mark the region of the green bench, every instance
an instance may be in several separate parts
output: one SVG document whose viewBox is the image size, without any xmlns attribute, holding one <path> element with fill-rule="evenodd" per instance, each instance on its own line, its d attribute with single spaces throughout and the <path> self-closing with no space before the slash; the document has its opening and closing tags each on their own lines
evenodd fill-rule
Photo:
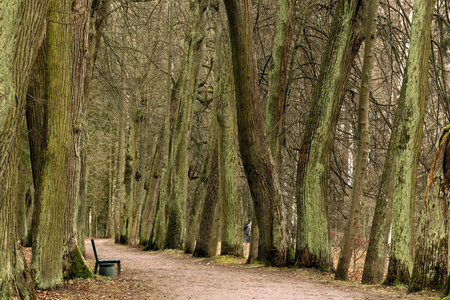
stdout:
<svg viewBox="0 0 450 300">
<path fill-rule="evenodd" d="M 91 241 L 95 258 L 96 262 L 94 272 L 96 275 L 98 270 L 100 274 L 101 275 L 110 276 L 114 275 L 113 271 L 111 275 L 110 269 L 114 270 L 114 264 L 117 264 L 118 276 L 119 277 L 120 277 L 121 269 L 120 260 L 115 259 L 113 260 L 99 260 L 98 258 L 96 249 L 94 239 L 91 239 Z"/>
</svg>

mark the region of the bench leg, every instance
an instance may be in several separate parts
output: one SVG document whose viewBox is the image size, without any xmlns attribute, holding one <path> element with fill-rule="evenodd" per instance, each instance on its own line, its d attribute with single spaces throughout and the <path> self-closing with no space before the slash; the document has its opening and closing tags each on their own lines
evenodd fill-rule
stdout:
<svg viewBox="0 0 450 300">
<path fill-rule="evenodd" d="M 94 274 L 97 274 L 98 269 L 99 265 L 96 261 L 94 272 Z"/>
<path fill-rule="evenodd" d="M 120 260 L 117 264 L 118 270 L 118 277 L 120 277 L 121 273 L 121 267 Z"/>
</svg>

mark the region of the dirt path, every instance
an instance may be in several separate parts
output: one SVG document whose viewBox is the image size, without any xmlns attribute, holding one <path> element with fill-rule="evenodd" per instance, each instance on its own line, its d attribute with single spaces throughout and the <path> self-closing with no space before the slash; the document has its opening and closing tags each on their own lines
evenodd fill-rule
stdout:
<svg viewBox="0 0 450 300">
<path fill-rule="evenodd" d="M 155 289 L 155 299 L 312 299 L 390 299 L 407 297 L 397 292 L 387 294 L 384 289 L 383 294 L 377 291 L 379 287 L 356 287 L 346 283 L 337 283 L 332 280 L 327 282 L 318 278 L 312 272 L 298 269 L 290 270 L 250 266 L 246 265 L 217 263 L 212 259 L 197 259 L 184 255 L 180 252 L 147 252 L 140 249 L 113 244 L 111 240 L 97 239 L 96 243 L 97 251 L 101 259 L 120 259 L 122 264 L 122 278 L 127 280 L 140 281 L 146 282 Z M 93 254 L 90 240 L 86 239 L 87 257 L 93 259 Z"/>
</svg>

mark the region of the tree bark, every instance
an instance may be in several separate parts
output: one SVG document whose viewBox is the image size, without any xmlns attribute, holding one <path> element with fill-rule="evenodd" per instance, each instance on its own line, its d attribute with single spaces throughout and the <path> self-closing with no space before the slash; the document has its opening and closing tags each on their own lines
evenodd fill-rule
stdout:
<svg viewBox="0 0 450 300">
<path fill-rule="evenodd" d="M 33 237 L 32 269 L 35 275 L 36 286 L 42 289 L 51 288 L 62 282 L 62 268 L 64 225 L 64 217 L 57 218 L 56 216 L 65 216 L 65 199 L 67 191 L 69 160 L 71 141 L 71 117 L 70 113 L 72 69 L 71 46 L 72 39 L 71 26 L 71 2 L 50 1 L 46 37 L 44 43 L 45 65 L 45 99 L 44 148 L 42 154 L 42 166 L 36 187 L 35 231 Z"/>
<path fill-rule="evenodd" d="M 269 146 L 271 150 L 277 172 L 281 175 L 282 149 L 285 137 L 284 128 L 285 119 L 287 79 L 289 51 L 292 33 L 292 23 L 294 11 L 294 1 L 290 0 L 279 0 L 278 3 L 273 44 L 272 53 L 272 61 L 270 69 L 269 78 L 268 96 L 266 110 L 266 118 L 265 125 Z"/>
<path fill-rule="evenodd" d="M 9 298 L 36 299 L 33 283 L 29 272 L 26 267 L 20 246 L 16 243 L 17 239 L 15 209 L 17 193 L 18 167 L 18 155 L 19 143 L 22 130 L 25 108 L 25 97 L 31 71 L 45 29 L 45 16 L 48 6 L 48 1 L 1 1 L 0 6 L 0 58 L 1 62 L 0 67 L 0 238 L 1 242 L 0 247 L 0 298 Z"/>
<path fill-rule="evenodd" d="M 196 92 L 198 70 L 200 65 L 200 59 L 202 55 L 204 38 L 206 33 L 206 19 L 207 1 L 203 0 L 190 0 L 188 22 L 186 31 L 182 67 L 178 84 L 179 91 L 177 101 L 177 107 L 172 130 L 171 155 L 169 162 L 169 169 L 172 173 L 168 206 L 168 224 L 165 245 L 166 248 L 183 249 L 185 222 L 185 208 L 187 193 L 187 175 L 188 171 L 187 150 L 187 144 L 189 133 L 189 128 L 192 102 Z"/>
<path fill-rule="evenodd" d="M 345 93 L 345 88 L 354 58 L 360 47 L 363 36 L 361 31 L 362 23 L 362 13 L 365 1 L 353 0 L 355 1 L 338 1 L 331 30 L 321 65 L 320 76 L 313 92 L 313 99 L 299 155 L 297 174 L 297 208 L 298 222 L 296 263 L 300 266 L 323 268 L 328 269 L 333 267 L 329 240 L 328 215 L 328 202 L 329 158 L 332 148 L 332 144 L 339 114 Z"/>
<path fill-rule="evenodd" d="M 63 269 L 64 275 L 70 278 L 80 277 L 85 278 L 92 278 L 93 274 L 83 257 L 78 246 L 78 209 L 80 205 L 80 200 L 82 160 L 82 150 L 84 135 L 88 132 L 85 128 L 86 122 L 86 99 L 84 97 L 84 86 L 86 71 L 86 56 L 88 47 L 89 25 L 89 15 L 91 4 L 91 0 L 78 0 L 72 2 L 71 8 L 72 20 L 72 62 L 71 107 L 71 135 L 69 155 L 68 176 L 66 191 L 64 235 L 64 246 Z M 82 241 L 84 245 L 84 236 Z"/>
<path fill-rule="evenodd" d="M 227 13 L 231 43 L 237 113 L 239 147 L 245 171 L 251 192 L 260 231 L 261 253 L 266 259 L 266 265 L 285 265 L 287 252 L 286 231 L 281 202 L 281 196 L 277 173 L 264 132 L 264 123 L 262 115 L 261 99 L 259 94 L 258 79 L 251 21 L 251 1 L 247 0 L 242 1 L 230 0 L 224 0 Z"/>
<path fill-rule="evenodd" d="M 215 255 L 214 249 L 217 249 L 213 242 L 215 240 L 213 236 L 214 230 L 214 226 L 216 215 L 216 208 L 219 201 L 219 194 L 218 190 L 219 180 L 219 175 L 217 171 L 218 167 L 218 156 L 217 121 L 213 119 L 211 127 L 212 132 L 209 143 L 210 159 L 206 184 L 206 192 L 203 199 L 203 205 L 201 209 L 198 233 L 196 245 L 193 254 L 194 257 L 210 257 Z"/>
<path fill-rule="evenodd" d="M 412 277 L 409 286 L 408 292 L 415 292 L 426 288 L 442 290 L 445 286 L 445 282 L 447 275 L 447 265 L 448 245 L 445 225 L 447 218 L 448 204 L 446 200 L 449 186 L 447 181 L 449 177 L 450 148 L 450 139 L 449 126 L 447 126 L 441 134 L 438 147 L 431 170 L 428 175 L 428 179 L 423 201 L 423 205 L 417 233 L 417 238 Z"/>
<path fill-rule="evenodd" d="M 237 135 L 236 104 L 233 93 L 228 92 L 234 90 L 233 68 L 231 58 L 231 53 L 229 36 L 224 29 L 226 29 L 226 17 L 225 10 L 222 3 L 219 4 L 218 20 L 216 31 L 216 47 L 214 71 L 215 73 L 215 85 L 213 98 L 218 100 L 217 107 L 218 143 L 218 164 L 219 182 L 219 193 L 221 208 L 221 255 L 228 255 L 243 256 L 242 223 L 242 204 L 239 195 L 239 175 Z"/>
<path fill-rule="evenodd" d="M 335 279 L 344 280 L 348 280 L 348 272 L 353 251 L 354 251 L 354 243 L 359 225 L 359 218 L 363 193 L 364 180 L 366 177 L 366 169 L 369 153 L 369 140 L 370 136 L 369 119 L 369 101 L 370 87 L 372 75 L 374 51 L 374 47 L 376 40 L 376 34 L 378 10 L 378 0 L 371 0 L 368 4 L 364 36 L 365 37 L 364 60 L 362 70 L 362 78 L 360 88 L 360 92 L 358 114 L 357 156 L 353 176 L 353 189 L 351 195 L 351 209 L 346 229 L 344 235 L 343 243 L 336 271 Z"/>
<path fill-rule="evenodd" d="M 388 273 L 385 283 L 390 284 L 397 282 L 408 283 L 412 272 L 413 262 L 414 208 L 418 159 L 422 137 L 424 117 L 429 55 L 430 51 L 430 37 L 433 6 L 433 0 L 418 0 L 414 2 L 410 50 L 407 62 L 405 78 L 403 82 L 400 97 L 405 99 L 399 127 L 400 132 L 398 144 L 396 146 L 393 203 L 393 216 L 391 249 L 389 259 Z"/>
</svg>

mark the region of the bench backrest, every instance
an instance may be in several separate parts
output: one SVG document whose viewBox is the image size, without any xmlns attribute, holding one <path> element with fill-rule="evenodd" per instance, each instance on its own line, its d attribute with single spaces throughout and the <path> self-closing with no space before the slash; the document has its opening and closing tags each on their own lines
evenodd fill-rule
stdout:
<svg viewBox="0 0 450 300">
<path fill-rule="evenodd" d="M 95 245 L 94 240 L 95 239 L 91 239 L 91 241 L 92 245 L 95 258 L 98 263 L 99 260 L 97 254 Z"/>
</svg>

